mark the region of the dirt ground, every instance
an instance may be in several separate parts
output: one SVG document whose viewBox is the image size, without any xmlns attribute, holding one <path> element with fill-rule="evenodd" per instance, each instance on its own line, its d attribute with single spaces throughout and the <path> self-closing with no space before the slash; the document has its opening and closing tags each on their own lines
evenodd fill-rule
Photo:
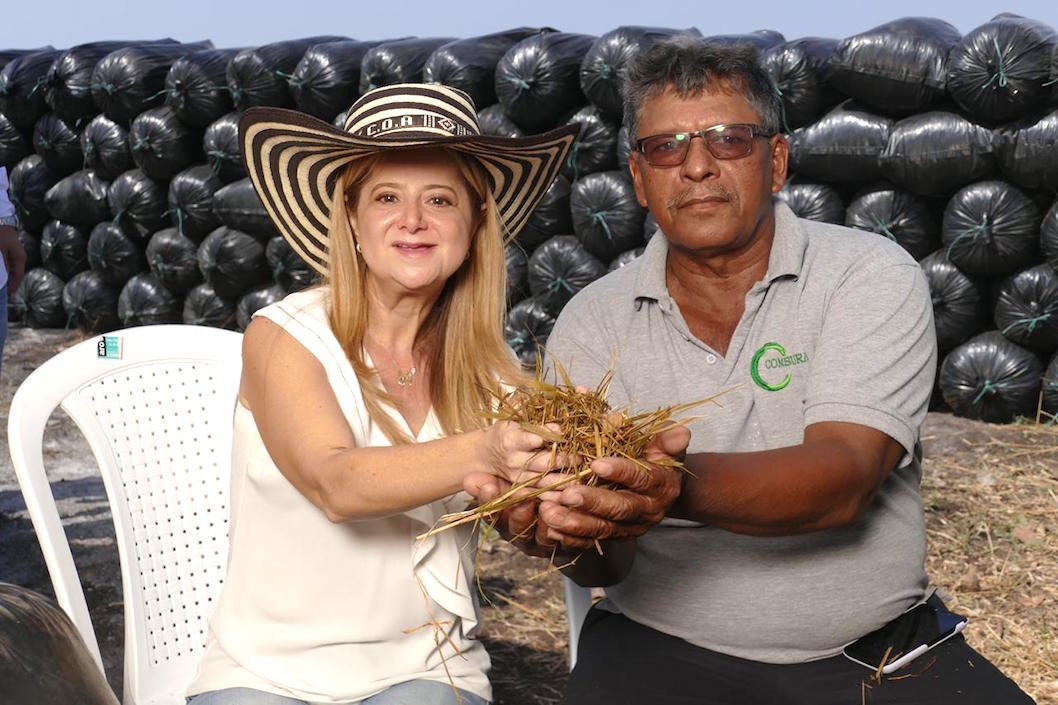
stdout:
<svg viewBox="0 0 1058 705">
<path fill-rule="evenodd" d="M 931 412 L 922 435 L 926 454 L 923 488 L 930 543 L 928 567 L 933 582 L 951 599 L 953 608 L 971 618 L 966 638 L 1043 705 L 1058 705 L 1058 524 L 1058 429 L 1033 425 L 992 426 Z M 486 541 L 481 558 L 480 580 L 486 597 L 484 639 L 493 659 L 496 705 L 530 705 L 558 703 L 567 675 L 566 630 L 561 579 L 556 574 L 542 575 L 543 562 L 525 557 L 501 541 Z M 116 550 L 104 492 L 86 444 L 70 421 L 60 412 L 50 421 L 44 445 L 49 472 L 93 616 L 109 681 L 120 698 L 122 687 L 122 602 Z M 18 584 L 52 596 L 50 581 L 12 471 L 6 445 L 7 410 L 15 388 L 39 363 L 76 340 L 76 334 L 64 331 L 39 331 L 13 326 L 0 379 L 0 428 L 5 429 L 0 454 L 0 581 Z"/>
</svg>

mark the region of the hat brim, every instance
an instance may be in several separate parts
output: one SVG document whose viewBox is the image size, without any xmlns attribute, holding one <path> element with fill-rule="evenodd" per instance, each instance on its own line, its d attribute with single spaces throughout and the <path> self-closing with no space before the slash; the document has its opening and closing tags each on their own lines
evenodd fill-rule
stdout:
<svg viewBox="0 0 1058 705">
<path fill-rule="evenodd" d="M 542 134 L 519 138 L 484 135 L 441 137 L 434 135 L 396 135 L 372 138 L 355 136 L 330 124 L 297 111 L 278 108 L 256 107 L 248 109 L 239 120 L 240 142 L 248 175 L 272 220 L 293 249 L 317 271 L 325 274 L 328 269 L 328 243 L 334 187 L 345 166 L 358 159 L 381 151 L 443 146 L 476 157 L 488 174 L 502 224 L 511 238 L 522 228 L 555 179 L 580 130 L 578 125 L 567 125 Z"/>
</svg>

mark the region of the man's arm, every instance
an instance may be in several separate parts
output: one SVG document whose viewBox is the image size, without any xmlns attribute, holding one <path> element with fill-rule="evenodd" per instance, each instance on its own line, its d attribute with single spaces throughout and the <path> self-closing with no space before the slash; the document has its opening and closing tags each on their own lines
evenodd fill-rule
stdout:
<svg viewBox="0 0 1058 705">
<path fill-rule="evenodd" d="M 7 287 L 10 293 L 17 291 L 25 272 L 26 254 L 19 238 L 16 228 L 10 225 L 0 224 L 0 254 L 3 258 L 8 277 Z"/>
</svg>

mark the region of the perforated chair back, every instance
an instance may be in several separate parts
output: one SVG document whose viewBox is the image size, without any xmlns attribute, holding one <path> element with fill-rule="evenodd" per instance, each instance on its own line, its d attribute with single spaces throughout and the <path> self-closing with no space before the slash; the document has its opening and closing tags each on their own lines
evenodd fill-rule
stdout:
<svg viewBox="0 0 1058 705">
<path fill-rule="evenodd" d="M 113 518 L 122 576 L 125 622 L 124 703 L 184 703 L 183 694 L 192 678 L 205 642 L 207 622 L 225 575 L 228 547 L 228 509 L 232 423 L 241 369 L 241 334 L 197 326 L 165 325 L 122 330 L 72 346 L 41 365 L 19 386 L 10 408 L 8 433 L 13 464 L 61 607 L 70 615 L 101 669 L 102 662 L 83 593 L 45 472 L 42 449 L 43 431 L 49 417 L 60 404 L 84 434 L 99 466 Z"/>
</svg>

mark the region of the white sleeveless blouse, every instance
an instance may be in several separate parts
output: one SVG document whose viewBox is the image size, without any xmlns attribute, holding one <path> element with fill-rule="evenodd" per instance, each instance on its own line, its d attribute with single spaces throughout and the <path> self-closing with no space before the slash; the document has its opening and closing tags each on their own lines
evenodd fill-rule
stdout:
<svg viewBox="0 0 1058 705">
<path fill-rule="evenodd" d="M 465 508 L 465 493 L 383 518 L 333 524 L 280 473 L 263 445 L 251 413 L 239 403 L 235 412 L 231 492 L 230 553 L 227 577 L 210 624 L 205 655 L 188 695 L 234 687 L 252 688 L 316 703 L 354 703 L 413 678 L 449 682 L 445 664 L 455 686 L 491 700 L 491 689 L 486 674 L 491 664 L 482 644 L 473 638 L 478 626 L 473 554 L 476 535 L 467 525 L 421 541 L 414 537 L 435 524 L 442 514 Z M 367 414 L 358 380 L 328 323 L 325 287 L 292 294 L 257 312 L 284 328 L 321 362 L 358 447 L 391 445 Z M 432 409 L 416 441 L 438 439 L 443 433 Z M 389 413 L 406 428 L 403 418 L 392 408 Z M 436 644 L 442 643 L 444 662 Z"/>
</svg>

